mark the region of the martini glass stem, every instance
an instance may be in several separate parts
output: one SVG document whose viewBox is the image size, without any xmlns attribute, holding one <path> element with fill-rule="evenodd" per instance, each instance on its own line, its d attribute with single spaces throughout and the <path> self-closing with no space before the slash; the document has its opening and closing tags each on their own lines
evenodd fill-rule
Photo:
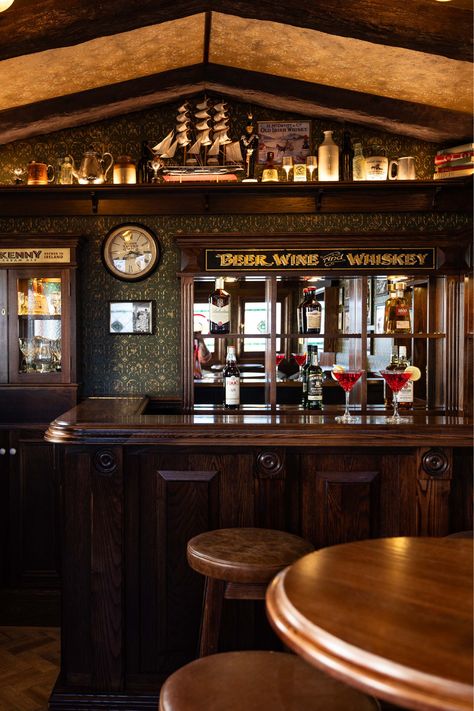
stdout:
<svg viewBox="0 0 474 711">
<path fill-rule="evenodd" d="M 392 417 L 395 421 L 399 419 L 400 417 L 398 409 L 398 392 L 394 391 L 393 392 L 393 413 Z"/>
<path fill-rule="evenodd" d="M 345 409 L 343 417 L 345 419 L 350 419 L 349 404 L 350 391 L 345 391 Z"/>
</svg>

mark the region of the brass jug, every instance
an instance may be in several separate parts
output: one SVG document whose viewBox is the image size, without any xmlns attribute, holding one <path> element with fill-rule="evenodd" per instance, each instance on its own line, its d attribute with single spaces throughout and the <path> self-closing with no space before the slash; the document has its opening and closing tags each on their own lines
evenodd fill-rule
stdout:
<svg viewBox="0 0 474 711">
<path fill-rule="evenodd" d="M 114 160 L 112 155 L 107 151 L 101 155 L 94 150 L 93 146 L 90 146 L 89 150 L 84 153 L 78 172 L 74 170 L 73 174 L 80 184 L 101 184 L 106 181 L 107 175 L 111 168 Z M 104 160 L 108 156 L 110 161 L 104 171 Z"/>
</svg>

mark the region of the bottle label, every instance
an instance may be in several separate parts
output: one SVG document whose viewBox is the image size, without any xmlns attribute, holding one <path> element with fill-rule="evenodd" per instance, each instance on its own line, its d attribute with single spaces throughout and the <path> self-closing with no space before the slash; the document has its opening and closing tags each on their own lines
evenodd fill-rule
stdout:
<svg viewBox="0 0 474 711">
<path fill-rule="evenodd" d="M 225 378 L 225 405 L 240 405 L 240 379 L 237 375 L 232 375 Z"/>
<path fill-rule="evenodd" d="M 307 309 L 307 325 L 308 329 L 320 329 L 321 325 L 321 310 L 311 310 Z"/>
<path fill-rule="evenodd" d="M 409 380 L 401 389 L 398 394 L 398 403 L 406 403 L 413 404 L 413 381 Z"/>
<path fill-rule="evenodd" d="M 210 304 L 210 321 L 220 326 L 230 322 L 230 304 L 224 305 L 222 299 L 218 299 L 216 304 Z"/>
<path fill-rule="evenodd" d="M 315 375 L 317 376 L 310 377 L 308 381 L 308 386 L 307 395 L 308 401 L 322 401 L 322 375 Z"/>
<path fill-rule="evenodd" d="M 263 170 L 262 177 L 262 182 L 267 182 L 271 181 L 278 182 L 279 180 L 278 173 L 277 169 L 273 168 L 267 168 Z"/>
</svg>

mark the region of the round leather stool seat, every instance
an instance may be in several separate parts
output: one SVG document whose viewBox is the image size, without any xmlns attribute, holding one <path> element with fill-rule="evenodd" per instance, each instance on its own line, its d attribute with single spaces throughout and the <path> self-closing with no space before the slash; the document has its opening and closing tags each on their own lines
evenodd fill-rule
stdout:
<svg viewBox="0 0 474 711">
<path fill-rule="evenodd" d="M 296 655 L 277 652 L 247 651 L 216 654 L 199 659 L 183 667 L 170 676 L 161 689 L 159 711 L 355 711 L 375 711 L 380 708 L 377 701 L 335 680 L 307 664 Z"/>
<path fill-rule="evenodd" d="M 269 583 L 278 572 L 302 556 L 313 551 L 314 547 L 302 538 L 279 530 L 256 528 L 227 528 L 203 533 L 193 538 L 188 542 L 187 551 L 188 562 L 193 569 L 207 577 L 233 582 L 246 583 Z"/>
<path fill-rule="evenodd" d="M 474 532 L 471 530 L 466 530 L 464 531 L 456 532 L 445 537 L 451 538 L 472 539 L 474 536 Z"/>
</svg>

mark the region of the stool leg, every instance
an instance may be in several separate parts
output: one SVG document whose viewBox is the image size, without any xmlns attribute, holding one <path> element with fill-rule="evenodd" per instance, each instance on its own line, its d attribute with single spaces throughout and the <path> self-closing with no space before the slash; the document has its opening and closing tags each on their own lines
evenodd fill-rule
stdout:
<svg viewBox="0 0 474 711">
<path fill-rule="evenodd" d="M 203 608 L 200 633 L 199 646 L 199 656 L 203 657 L 218 652 L 218 647 L 220 626 L 225 586 L 225 582 L 217 579 L 206 577 L 205 582 Z"/>
</svg>

